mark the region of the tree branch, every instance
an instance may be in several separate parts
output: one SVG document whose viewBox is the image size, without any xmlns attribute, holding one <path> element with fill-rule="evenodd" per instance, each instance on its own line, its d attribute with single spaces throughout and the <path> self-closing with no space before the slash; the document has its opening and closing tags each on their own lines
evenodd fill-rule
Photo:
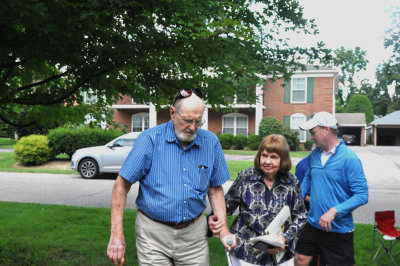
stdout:
<svg viewBox="0 0 400 266">
<path fill-rule="evenodd" d="M 16 127 L 20 128 L 27 127 L 34 125 L 38 124 L 36 123 L 38 122 L 32 121 L 31 122 L 24 124 L 19 124 L 15 123 L 10 120 L 6 118 L 0 114 L 0 120 L 4 121 L 5 123 L 13 126 Z"/>
<path fill-rule="evenodd" d="M 109 72 L 113 70 L 114 69 L 106 69 L 96 74 L 90 75 L 74 86 L 69 90 L 65 91 L 65 93 L 61 94 L 61 96 L 54 99 L 47 101 L 43 99 L 50 95 L 44 94 L 37 94 L 34 100 L 27 98 L 22 98 L 18 99 L 18 98 L 13 101 L 14 103 L 28 105 L 51 105 L 63 102 L 63 100 L 64 100 L 76 93 L 77 90 L 84 84 L 88 81 L 94 78 L 104 75 Z"/>
<path fill-rule="evenodd" d="M 32 87 L 39 86 L 51 81 L 59 78 L 70 72 L 71 71 L 67 71 L 57 75 L 54 75 L 44 80 L 38 82 L 32 83 L 28 85 L 22 86 L 18 88 L 18 91 L 21 91 L 32 88 Z"/>
</svg>

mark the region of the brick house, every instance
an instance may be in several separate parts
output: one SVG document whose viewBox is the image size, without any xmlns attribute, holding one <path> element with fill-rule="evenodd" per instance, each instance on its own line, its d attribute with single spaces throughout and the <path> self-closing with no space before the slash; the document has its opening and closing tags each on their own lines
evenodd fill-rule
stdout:
<svg viewBox="0 0 400 266">
<path fill-rule="evenodd" d="M 306 121 L 314 112 L 325 111 L 335 113 L 335 93 L 338 87 L 338 71 L 325 68 L 317 69 L 310 67 L 304 72 L 297 72 L 292 76 L 291 80 L 286 82 L 282 79 L 274 81 L 265 78 L 265 82 L 264 86 L 256 86 L 256 92 L 262 100 L 254 104 L 248 104 L 244 99 L 234 99 L 232 110 L 230 113 L 215 110 L 207 106 L 203 117 L 204 121 L 203 129 L 207 129 L 217 134 L 226 133 L 251 135 L 249 134 L 258 134 L 258 127 L 262 118 L 266 116 L 271 116 L 280 120 L 285 127 L 289 127 L 294 130 L 299 130 L 297 126 Z M 131 97 L 125 96 L 112 106 L 114 110 L 114 121 L 127 126 L 129 131 L 142 131 L 150 127 L 169 121 L 169 108 L 157 112 L 153 104 L 137 104 Z M 308 136 L 300 130 L 300 141 L 305 142 Z"/>
</svg>

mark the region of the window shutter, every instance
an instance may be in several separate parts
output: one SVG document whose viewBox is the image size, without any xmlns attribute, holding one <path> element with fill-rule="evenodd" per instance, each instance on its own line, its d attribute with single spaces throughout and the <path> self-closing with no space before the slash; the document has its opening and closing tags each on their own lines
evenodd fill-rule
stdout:
<svg viewBox="0 0 400 266">
<path fill-rule="evenodd" d="M 314 78 L 312 77 L 308 77 L 307 80 L 307 103 L 313 103 L 314 101 Z"/>
<path fill-rule="evenodd" d="M 306 140 L 311 140 L 311 134 L 309 130 L 307 130 L 306 133 Z M 311 120 L 311 116 L 307 116 L 307 122 L 310 118 Z"/>
<path fill-rule="evenodd" d="M 284 126 L 283 124 L 284 128 L 290 128 L 290 116 L 284 116 Z"/>
<path fill-rule="evenodd" d="M 291 86 L 291 80 L 286 80 L 284 84 L 284 103 L 290 103 Z"/>
</svg>

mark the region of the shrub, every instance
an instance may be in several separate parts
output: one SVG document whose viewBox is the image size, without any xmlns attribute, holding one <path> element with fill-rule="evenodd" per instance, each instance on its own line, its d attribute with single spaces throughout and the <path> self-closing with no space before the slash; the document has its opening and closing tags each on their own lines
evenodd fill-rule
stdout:
<svg viewBox="0 0 400 266">
<path fill-rule="evenodd" d="M 233 148 L 238 150 L 242 150 L 247 144 L 247 136 L 243 135 L 237 135 L 233 137 L 232 142 Z"/>
<path fill-rule="evenodd" d="M 261 141 L 261 139 L 260 135 L 249 135 L 248 137 L 247 144 L 248 148 L 252 150 L 257 150 Z"/>
<path fill-rule="evenodd" d="M 220 134 L 218 137 L 220 142 L 223 149 L 229 149 L 233 146 L 232 145 L 233 134 L 229 133 L 223 133 L 225 134 Z"/>
<path fill-rule="evenodd" d="M 47 137 L 42 135 L 31 135 L 26 137 L 22 137 L 16 144 L 14 147 L 16 161 L 20 162 L 25 165 L 38 165 L 43 164 L 50 160 L 52 156 L 52 150 L 49 146 L 49 141 Z"/>
<path fill-rule="evenodd" d="M 105 130 L 98 128 L 91 128 L 84 126 L 86 127 L 72 128 L 62 127 L 55 129 L 49 131 L 48 137 L 50 142 L 49 146 L 53 148 L 54 154 L 58 154 L 65 153 L 71 157 L 74 152 L 78 149 L 86 147 L 96 146 L 103 145 L 119 136 L 123 134 L 123 132 L 116 130 Z"/>
<path fill-rule="evenodd" d="M 277 119 L 273 117 L 267 116 L 262 119 L 259 126 L 259 133 L 262 139 L 266 136 L 267 136 L 271 134 L 279 134 L 283 135 L 283 130 L 282 123 Z"/>
<path fill-rule="evenodd" d="M 314 141 L 312 140 L 307 140 L 304 144 L 304 148 L 307 150 L 311 150 L 314 143 Z"/>
<path fill-rule="evenodd" d="M 297 151 L 299 148 L 299 142 L 300 144 L 299 137 L 299 132 L 294 130 L 292 130 L 289 128 L 285 128 L 282 135 L 286 138 L 286 140 L 288 143 L 291 151 Z"/>
</svg>

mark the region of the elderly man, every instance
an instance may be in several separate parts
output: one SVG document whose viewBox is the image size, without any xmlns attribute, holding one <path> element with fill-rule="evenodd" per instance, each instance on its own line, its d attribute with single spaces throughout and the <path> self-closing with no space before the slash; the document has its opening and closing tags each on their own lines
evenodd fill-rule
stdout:
<svg viewBox="0 0 400 266">
<path fill-rule="evenodd" d="M 295 265 L 308 265 L 313 256 L 321 254 L 326 264 L 331 265 L 355 265 L 353 237 L 354 224 L 351 212 L 368 201 L 368 188 L 361 162 L 355 153 L 346 146 L 342 141 L 337 138 L 337 121 L 332 114 L 325 112 L 318 112 L 311 119 L 299 127 L 303 130 L 310 130 L 311 135 L 317 147 L 310 155 L 310 169 L 307 173 L 301 185 L 303 196 L 309 195 L 310 207 L 307 223 L 300 235 L 296 250 Z"/>
<path fill-rule="evenodd" d="M 226 213 L 224 195 L 222 186 L 230 177 L 222 149 L 217 137 L 213 133 L 198 128 L 202 125 L 202 118 L 204 110 L 203 94 L 198 89 L 187 89 L 179 92 L 170 108 L 171 121 L 154 127 L 142 132 L 123 165 L 115 182 L 112 194 L 111 213 L 111 234 L 107 252 L 109 259 L 116 265 L 123 261 L 125 250 L 125 240 L 123 232 L 123 214 L 128 192 L 133 183 L 140 181 L 139 192 L 136 203 L 139 210 L 135 221 L 136 243 L 138 258 L 140 265 L 209 265 L 209 254 L 207 238 L 207 222 L 203 212 L 207 205 L 206 196 L 208 195 L 212 209 L 225 225 L 220 234 L 221 240 L 226 248 L 230 248 L 223 240 L 231 236 L 226 223 Z"/>
</svg>

